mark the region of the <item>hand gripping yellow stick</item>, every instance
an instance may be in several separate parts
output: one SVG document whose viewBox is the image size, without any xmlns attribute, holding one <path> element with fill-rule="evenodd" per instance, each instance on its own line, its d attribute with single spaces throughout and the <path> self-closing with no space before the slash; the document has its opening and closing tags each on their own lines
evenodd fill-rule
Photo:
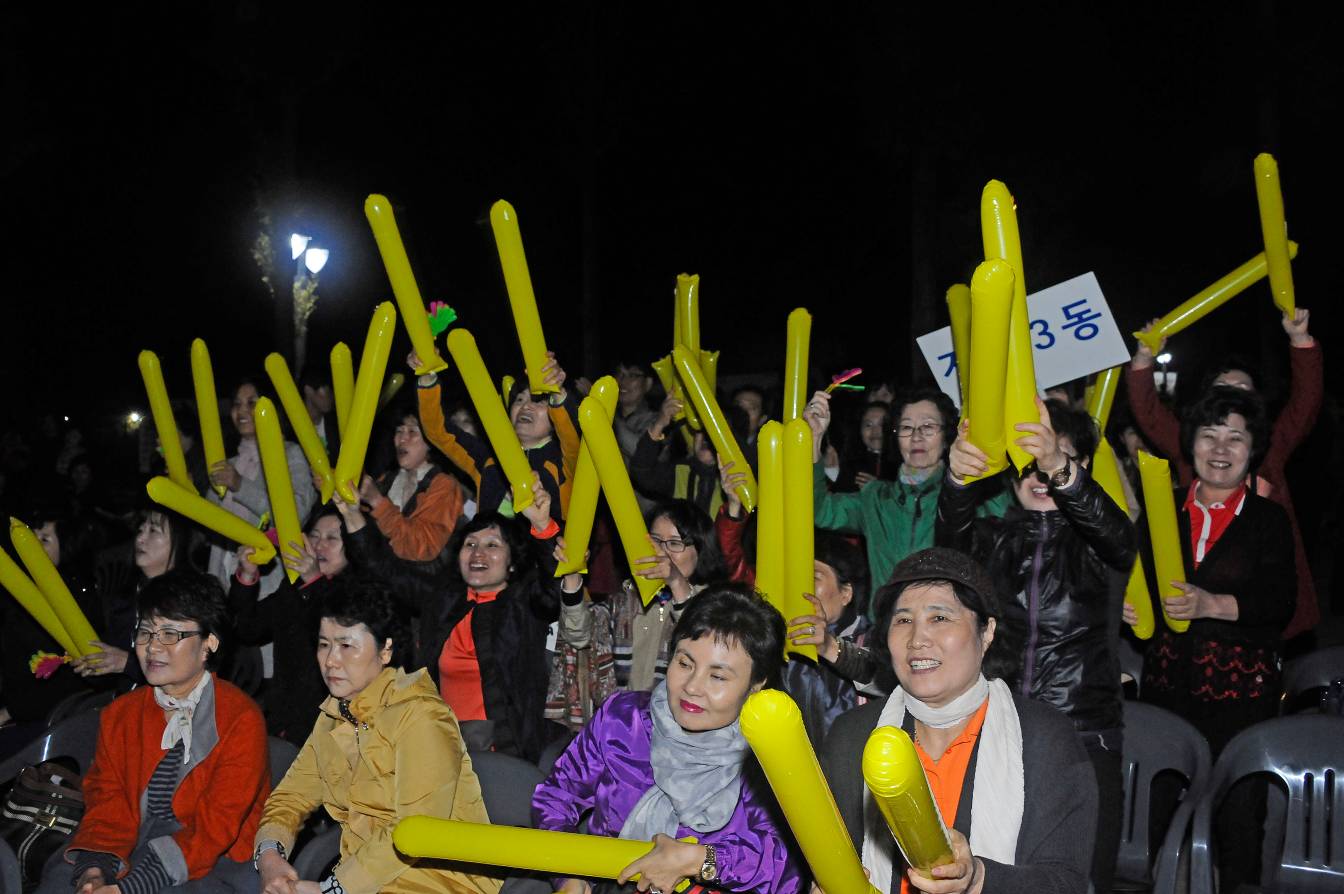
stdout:
<svg viewBox="0 0 1344 894">
<path fill-rule="evenodd" d="M 559 877 L 616 879 L 624 868 L 651 852 L 651 842 L 582 834 L 473 823 L 426 816 L 413 816 L 399 821 L 393 832 L 393 841 L 398 851 L 410 857 L 459 861 L 533 871 Z"/>
<path fill-rule="evenodd" d="M 705 381 L 698 364 L 698 353 L 693 353 L 685 346 L 679 345 L 674 348 L 674 360 L 678 374 L 685 388 L 691 403 L 695 405 L 705 429 L 719 456 L 721 462 L 733 462 L 735 471 L 745 472 L 745 479 L 738 492 L 746 512 L 754 511 L 756 504 L 756 483 L 755 478 L 712 392 Z"/>
<path fill-rule="evenodd" d="M 587 573 L 586 553 L 589 545 L 600 492 L 600 482 L 597 469 L 585 439 L 581 442 L 564 525 L 564 535 L 566 550 L 566 561 L 559 564 L 555 573 L 556 578 L 578 572 Z M 619 394 L 619 385 L 612 376 L 603 376 L 594 383 L 589 396 L 596 398 L 609 418 L 615 416 Z"/>
<path fill-rule="evenodd" d="M 76 657 L 97 651 L 96 647 L 90 645 L 98 636 L 34 533 L 21 521 L 11 518 L 10 523 L 11 540 L 17 555 L 73 643 Z"/>
<path fill-rule="evenodd" d="M 1285 217 L 1277 163 L 1273 156 L 1262 152 L 1254 160 L 1255 182 L 1271 292 L 1275 304 L 1281 312 L 1291 318 L 1295 312 L 1295 299 Z"/>
<path fill-rule="evenodd" d="M 781 614 L 788 618 L 785 597 L 785 553 L 784 528 L 786 511 L 785 506 L 783 445 L 784 425 L 773 420 L 763 424 L 758 434 L 759 499 L 757 512 L 755 586 Z"/>
<path fill-rule="evenodd" d="M 1139 639 L 1149 639 L 1154 631 L 1154 619 L 1151 598 L 1143 572 L 1141 559 L 1136 556 L 1125 591 L 1124 602 L 1131 605 L 1137 614 L 1139 622 L 1131 627 Z M 1090 465 L 1090 471 L 1095 480 L 1118 506 L 1128 514 L 1130 508 L 1121 484 L 1119 464 L 1110 445 L 1103 435 Z"/>
<path fill-rule="evenodd" d="M 801 417 L 809 397 L 807 386 L 812 315 L 804 308 L 796 308 L 788 315 L 786 327 L 786 364 L 784 378 L 783 422 L 787 422 Z"/>
<path fill-rule="evenodd" d="M 1097 374 L 1093 383 L 1087 390 L 1086 401 L 1088 414 L 1097 426 L 1103 440 L 1121 374 L 1121 366 L 1116 366 L 1103 370 Z"/>
<path fill-rule="evenodd" d="M 196 494 L 196 489 L 187 470 L 185 459 L 158 357 L 154 352 L 146 350 L 140 353 L 138 363 L 144 382 L 153 418 L 169 477 L 183 488 Z"/>
<path fill-rule="evenodd" d="M 1039 422 L 1039 412 L 1034 404 L 1037 395 L 1031 339 L 1030 318 L 1026 302 L 1026 288 L 1024 268 L 1014 201 L 1005 184 L 992 179 L 983 190 L 981 205 L 982 238 L 986 260 L 997 258 L 1010 264 L 1014 274 L 1012 307 L 1008 331 L 1008 352 L 1006 389 L 1004 393 L 1004 420 L 1006 449 L 1015 467 L 1020 470 L 1032 461 L 1032 457 L 1014 442 L 1020 435 L 1013 426 L 1023 422 Z"/>
<path fill-rule="evenodd" d="M 79 651 L 71 634 L 67 632 L 54 610 L 33 581 L 28 576 L 9 556 L 7 552 L 0 548 L 0 582 L 29 614 L 60 646 L 70 657 L 81 657 L 89 648 Z"/>
<path fill-rule="evenodd" d="M 582 434 L 597 472 L 632 572 L 650 567 L 649 563 L 638 561 L 654 554 L 654 548 L 651 541 L 612 428 L 612 420 L 598 398 L 590 395 L 580 404 L 579 417 Z M 632 577 L 646 606 L 663 585 L 662 581 L 647 579 L 636 574 Z"/>
<path fill-rule="evenodd" d="M 268 397 L 257 400 L 254 410 L 256 433 L 273 520 L 281 554 L 293 554 L 290 542 L 304 544 L 302 527 L 299 520 L 278 412 Z M 290 583 L 294 583 L 298 576 L 297 571 L 284 567 Z"/>
<path fill-rule="evenodd" d="M 969 384 L 971 321 L 971 292 L 969 286 L 958 283 L 950 287 L 946 293 L 946 301 L 949 312 L 961 403 L 960 414 L 963 419 L 969 417 Z"/>
<path fill-rule="evenodd" d="M 1148 332 L 1135 332 L 1134 336 L 1156 353 L 1162 340 L 1184 330 L 1266 276 L 1268 268 L 1267 256 L 1262 252 L 1193 296 L 1165 315 Z M 1288 250 L 1289 258 L 1296 258 L 1299 246 L 1289 239 Z"/>
<path fill-rule="evenodd" d="M 516 212 L 511 204 L 504 200 L 498 200 L 490 209 L 490 219 L 529 381 L 530 392 L 534 395 L 557 392 L 559 388 L 545 382 L 542 367 L 547 361 L 546 346 L 532 283 L 525 256 Z"/>
<path fill-rule="evenodd" d="M 383 302 L 376 307 L 370 324 L 361 358 L 345 434 L 342 439 L 335 470 L 336 487 L 345 503 L 356 504 L 366 454 L 380 395 L 396 324 L 396 312 L 391 302 Z"/>
<path fill-rule="evenodd" d="M 814 610 L 803 594 L 815 591 L 815 570 L 814 559 L 815 537 L 813 495 L 812 431 L 806 420 L 799 418 L 784 424 L 782 435 L 782 456 L 784 504 L 784 579 L 783 612 L 786 622 L 796 617 L 812 614 Z M 785 649 L 788 654 L 799 654 L 816 661 L 817 655 L 814 645 L 795 646 L 788 642 Z"/>
<path fill-rule="evenodd" d="M 379 398 L 378 405 L 380 409 L 388 404 L 397 394 L 403 386 L 405 381 L 404 374 L 397 372 L 388 377 Z"/>
<path fill-rule="evenodd" d="M 675 396 L 682 403 L 682 408 L 673 418 L 678 421 L 686 421 L 687 426 L 680 428 L 688 450 L 692 450 L 693 438 L 690 429 L 700 430 L 701 424 L 693 405 L 687 398 L 681 383 L 674 370 L 673 358 L 670 354 L 652 362 L 652 366 L 666 394 Z"/>
<path fill-rule="evenodd" d="M 818 884 L 828 894 L 877 894 L 869 883 L 805 731 L 798 706 L 784 692 L 766 688 L 748 697 L 740 716 L 740 728 L 752 748 Z"/>
<path fill-rule="evenodd" d="M 364 209 L 375 238 L 408 334 L 421 365 L 415 372 L 421 375 L 445 369 L 446 364 L 435 348 L 433 335 L 429 327 L 427 313 L 396 224 L 391 202 L 383 195 L 373 194 L 366 198 Z"/>
<path fill-rule="evenodd" d="M 319 476 L 321 482 L 320 497 L 323 503 L 329 501 L 335 487 L 335 477 L 329 458 L 283 356 L 277 353 L 271 353 L 265 358 L 264 366 L 311 470 Z M 274 417 L 280 448 L 279 458 L 284 459 L 283 438 L 280 434 L 278 417 Z M 290 480 L 286 471 L 286 482 Z M 273 405 L 270 412 L 275 412 Z"/>
<path fill-rule="evenodd" d="M 166 477 L 158 476 L 150 480 L 146 487 L 148 495 L 157 503 L 236 543 L 254 547 L 253 563 L 263 566 L 276 556 L 275 549 L 263 532 L 219 506 L 195 494 L 185 490 Z"/>
<path fill-rule="evenodd" d="M 216 464 L 227 459 L 222 436 L 217 393 L 215 387 L 211 360 L 206 343 L 197 337 L 191 344 L 191 363 L 203 453 L 207 469 L 213 468 Z M 228 490 L 224 485 L 215 485 L 214 490 L 222 498 Z"/>
<path fill-rule="evenodd" d="M 495 457 L 511 487 L 513 507 L 518 512 L 532 504 L 532 470 L 508 414 L 495 393 L 493 381 L 480 355 L 475 338 L 469 330 L 456 328 L 449 332 L 446 344 L 462 378 Z"/>
<path fill-rule="evenodd" d="M 903 730 L 891 725 L 876 728 L 867 740 L 862 759 L 863 776 L 878 808 L 909 865 L 928 878 L 934 867 L 954 862 L 951 845 L 914 746 L 909 737 Z"/>
<path fill-rule="evenodd" d="M 971 359 L 968 392 L 972 413 L 969 417 L 969 439 L 988 456 L 988 469 L 983 477 L 991 477 L 1006 467 L 1004 409 L 1005 377 L 1008 348 L 1008 327 L 1013 298 L 1013 271 L 1005 261 L 991 260 L 978 265 L 971 283 L 972 313 L 970 348 Z"/>
<path fill-rule="evenodd" d="M 1174 620 L 1168 616 L 1164 600 L 1169 597 L 1182 595 L 1182 591 L 1172 585 L 1172 581 L 1185 582 L 1183 557 L 1169 465 L 1168 461 L 1154 457 L 1145 452 L 1139 451 L 1139 469 L 1153 552 L 1158 599 L 1166 625 L 1175 632 L 1185 632 L 1189 625 L 1189 620 Z"/>
<path fill-rule="evenodd" d="M 347 427 L 354 389 L 354 376 L 351 352 L 349 348 L 343 341 L 333 347 L 330 353 L 333 395 L 339 435 L 343 438 Z"/>
</svg>

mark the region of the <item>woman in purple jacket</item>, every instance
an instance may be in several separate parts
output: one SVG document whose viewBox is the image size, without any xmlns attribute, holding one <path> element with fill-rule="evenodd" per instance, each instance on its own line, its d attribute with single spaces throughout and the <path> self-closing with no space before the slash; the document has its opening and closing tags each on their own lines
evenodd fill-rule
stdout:
<svg viewBox="0 0 1344 894">
<path fill-rule="evenodd" d="M 801 890 L 801 875 L 775 822 L 773 798 L 741 732 L 738 719 L 745 699 L 778 676 L 785 630 L 784 619 L 761 598 L 735 585 L 712 586 L 689 603 L 672 634 L 672 655 L 666 678 L 650 692 L 621 692 L 610 697 L 556 763 L 550 777 L 535 790 L 532 819 L 538 829 L 576 831 L 587 813 L 589 834 L 654 841 L 654 850 L 621 871 L 621 885 L 638 872 L 637 890 L 670 894 L 684 878 L 713 890 L 793 894 Z M 557 890 L 571 894 L 591 894 L 598 882 L 582 879 L 557 880 Z M 696 838 L 696 845 L 679 839 Z"/>
</svg>

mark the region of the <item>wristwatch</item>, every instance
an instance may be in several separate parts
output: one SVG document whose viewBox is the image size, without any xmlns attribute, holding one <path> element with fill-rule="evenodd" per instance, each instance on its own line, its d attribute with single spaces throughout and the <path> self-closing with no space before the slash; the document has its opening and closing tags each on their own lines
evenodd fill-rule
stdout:
<svg viewBox="0 0 1344 894">
<path fill-rule="evenodd" d="M 1073 459 L 1067 456 L 1064 464 L 1060 469 L 1053 473 L 1048 473 L 1049 482 L 1050 486 L 1057 488 L 1062 488 L 1068 483 L 1071 472 L 1071 467 Z"/>
<path fill-rule="evenodd" d="M 704 844 L 706 855 L 699 873 L 700 880 L 705 883 L 713 883 L 718 879 L 719 873 L 716 860 L 716 851 L 714 846 L 710 844 Z"/>
<path fill-rule="evenodd" d="M 286 849 L 281 842 L 274 840 L 264 840 L 258 844 L 254 856 L 254 871 L 259 872 L 259 860 L 261 855 L 266 851 L 271 850 L 275 850 L 282 859 L 287 859 Z"/>
</svg>

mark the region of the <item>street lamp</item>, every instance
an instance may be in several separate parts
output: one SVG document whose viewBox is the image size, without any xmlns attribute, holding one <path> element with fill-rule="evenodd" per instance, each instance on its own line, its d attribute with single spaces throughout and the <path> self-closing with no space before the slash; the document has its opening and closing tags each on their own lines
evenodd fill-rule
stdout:
<svg viewBox="0 0 1344 894">
<path fill-rule="evenodd" d="M 329 258 L 329 250 L 324 248 L 310 248 L 304 254 L 304 264 L 308 271 L 314 276 L 320 273 Z"/>
<path fill-rule="evenodd" d="M 306 361 L 306 345 L 309 319 L 317 302 L 318 275 L 329 259 L 329 250 L 313 244 L 312 237 L 296 233 L 290 236 L 291 257 L 297 264 L 292 286 L 294 333 L 294 375 L 301 375 Z"/>
<path fill-rule="evenodd" d="M 1163 391 L 1170 395 L 1174 395 L 1175 380 L 1175 374 L 1168 371 L 1168 367 L 1173 358 L 1171 352 L 1164 352 L 1158 355 L 1154 358 L 1160 366 L 1160 372 L 1156 374 L 1159 378 L 1158 386 L 1160 391 Z"/>
</svg>

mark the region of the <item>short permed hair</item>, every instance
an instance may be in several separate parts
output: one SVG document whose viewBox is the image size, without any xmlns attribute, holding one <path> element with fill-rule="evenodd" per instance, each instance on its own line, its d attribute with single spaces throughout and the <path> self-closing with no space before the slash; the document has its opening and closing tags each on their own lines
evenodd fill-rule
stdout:
<svg viewBox="0 0 1344 894">
<path fill-rule="evenodd" d="M 1247 474 L 1254 472 L 1268 449 L 1270 436 L 1270 427 L 1263 401 L 1256 393 L 1232 386 L 1217 386 L 1209 389 L 1205 395 L 1188 407 L 1183 415 L 1181 425 L 1181 446 L 1187 458 L 1193 461 L 1193 446 L 1200 428 L 1223 424 L 1231 414 L 1241 415 L 1244 419 L 1251 439 L 1249 463 Z"/>
<path fill-rule="evenodd" d="M 219 580 L 212 575 L 187 568 L 176 567 L 163 574 L 148 580 L 138 593 L 136 599 L 137 616 L 142 623 L 152 617 L 198 624 L 203 639 L 213 634 L 223 642 L 228 626 L 225 594 Z"/>
<path fill-rule="evenodd" d="M 389 638 L 392 643 L 392 657 L 388 666 L 406 670 L 411 650 L 410 628 L 404 611 L 399 609 L 382 580 L 366 575 L 346 573 L 334 578 L 320 609 L 321 618 L 331 620 L 343 627 L 366 626 L 380 651 Z"/>
<path fill-rule="evenodd" d="M 752 661 L 751 684 L 777 682 L 782 660 L 785 636 L 785 621 L 781 614 L 762 597 L 741 584 L 724 583 L 711 586 L 692 598 L 673 629 L 670 644 L 672 652 L 682 640 L 697 640 L 708 635 L 725 644 L 740 644 Z"/>
</svg>

